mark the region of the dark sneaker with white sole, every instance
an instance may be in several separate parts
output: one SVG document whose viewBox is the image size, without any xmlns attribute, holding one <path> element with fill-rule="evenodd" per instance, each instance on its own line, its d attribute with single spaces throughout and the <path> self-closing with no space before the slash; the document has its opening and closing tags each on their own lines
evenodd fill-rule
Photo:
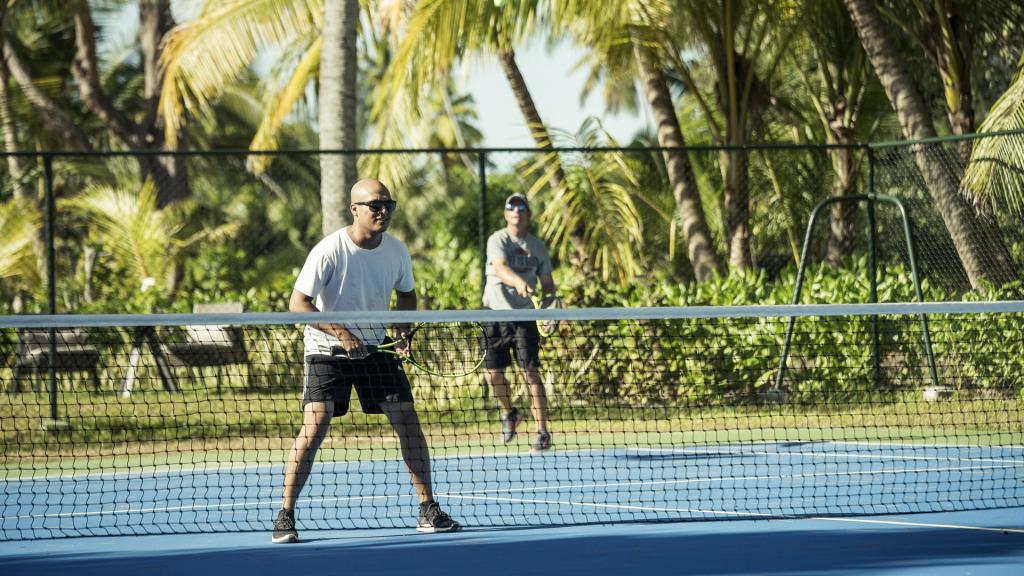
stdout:
<svg viewBox="0 0 1024 576">
<path fill-rule="evenodd" d="M 295 526 L 294 511 L 290 510 L 281 509 L 274 523 L 273 528 L 272 543 L 293 543 L 298 541 L 298 535 Z"/>
<path fill-rule="evenodd" d="M 537 432 L 535 440 L 531 447 L 531 451 L 538 452 L 549 450 L 551 446 L 551 437 L 549 433 L 544 431 Z"/>
<path fill-rule="evenodd" d="M 503 442 L 507 444 L 515 438 L 518 424 L 522 422 L 523 418 L 517 408 L 514 408 L 509 412 L 501 417 Z"/>
<path fill-rule="evenodd" d="M 424 533 L 434 533 L 453 532 L 461 530 L 461 525 L 440 509 L 438 502 L 431 501 L 420 505 L 420 510 L 417 531 Z"/>
</svg>

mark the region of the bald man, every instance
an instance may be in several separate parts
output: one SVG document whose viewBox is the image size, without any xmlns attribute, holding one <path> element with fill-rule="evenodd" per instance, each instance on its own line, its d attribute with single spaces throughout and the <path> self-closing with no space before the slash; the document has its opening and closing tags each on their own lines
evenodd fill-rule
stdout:
<svg viewBox="0 0 1024 576">
<path fill-rule="evenodd" d="M 283 496 L 271 539 L 275 543 L 298 542 L 294 513 L 295 502 L 307 480 L 319 446 L 329 430 L 332 419 L 348 412 L 351 391 L 354 386 L 365 414 L 385 414 L 399 440 L 403 458 L 420 502 L 418 532 L 456 532 L 461 526 L 445 513 L 433 499 L 428 448 L 414 407 L 410 384 L 397 357 L 378 352 L 370 353 L 369 348 L 389 341 L 382 325 L 308 324 L 304 331 L 304 364 L 303 423 L 286 463 Z M 398 310 L 415 310 L 417 304 L 411 260 L 406 245 L 386 232 L 397 205 L 387 188 L 378 180 L 364 179 L 353 185 L 349 205 L 354 223 L 327 236 L 311 250 L 294 286 L 289 305 L 290 312 L 388 310 L 393 289 Z"/>
</svg>

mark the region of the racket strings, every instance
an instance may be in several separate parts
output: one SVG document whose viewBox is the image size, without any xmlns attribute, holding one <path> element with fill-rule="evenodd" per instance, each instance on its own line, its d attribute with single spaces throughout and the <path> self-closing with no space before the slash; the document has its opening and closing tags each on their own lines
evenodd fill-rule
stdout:
<svg viewBox="0 0 1024 576">
<path fill-rule="evenodd" d="M 484 354 L 483 329 L 478 323 L 434 323 L 421 326 L 414 335 L 410 343 L 411 361 L 431 371 L 442 374 L 461 375 L 475 370 L 479 365 Z"/>
</svg>

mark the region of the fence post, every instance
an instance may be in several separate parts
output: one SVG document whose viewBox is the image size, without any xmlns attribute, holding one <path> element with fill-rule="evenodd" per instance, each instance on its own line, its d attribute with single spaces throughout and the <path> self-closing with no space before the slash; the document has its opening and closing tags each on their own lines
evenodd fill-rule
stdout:
<svg viewBox="0 0 1024 576">
<path fill-rule="evenodd" d="M 43 154 L 44 178 L 45 212 L 45 248 L 47 267 L 47 313 L 51 315 L 56 314 L 56 278 L 55 255 L 55 203 L 53 187 L 53 158 L 48 154 Z M 58 432 L 69 429 L 68 423 L 59 419 L 57 400 L 57 387 L 56 370 L 57 352 L 56 331 L 53 327 L 48 330 L 48 352 L 47 356 L 50 411 L 50 418 L 43 423 L 43 429 L 52 432 Z"/>
<path fill-rule="evenodd" d="M 486 158 L 486 152 L 482 150 L 478 153 L 479 204 L 478 218 L 481 284 L 481 297 L 486 283 L 486 256 L 487 224 L 486 220 L 487 208 Z"/>
<path fill-rule="evenodd" d="M 487 222 L 486 218 L 487 210 L 486 158 L 486 152 L 481 149 L 478 153 L 479 206 L 478 219 L 481 281 L 480 285 L 481 293 L 481 300 L 486 283 L 487 250 L 486 246 L 487 238 Z M 490 393 L 487 378 L 481 374 L 481 392 L 482 410 L 488 410 L 488 400 Z"/>
<path fill-rule="evenodd" d="M 874 182 L 875 157 L 873 151 L 870 147 L 866 147 L 867 165 L 867 174 L 866 191 L 867 199 L 868 255 L 869 301 L 877 304 L 877 226 L 875 216 L 875 200 L 876 196 Z M 880 382 L 880 361 L 878 319 L 877 315 L 871 315 L 870 319 L 872 348 L 872 374 L 874 385 L 878 386 Z"/>
</svg>

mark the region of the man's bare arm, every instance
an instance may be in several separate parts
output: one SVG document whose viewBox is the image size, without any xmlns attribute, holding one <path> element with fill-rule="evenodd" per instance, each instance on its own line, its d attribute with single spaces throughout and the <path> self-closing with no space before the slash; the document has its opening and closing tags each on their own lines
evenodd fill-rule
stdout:
<svg viewBox="0 0 1024 576">
<path fill-rule="evenodd" d="M 315 323 L 310 325 L 314 328 L 337 338 L 348 355 L 353 358 L 365 357 L 366 351 L 363 342 L 342 325 L 331 323 Z M 289 302 L 289 310 L 296 313 L 311 312 L 320 312 L 313 302 L 314 298 L 297 290 L 293 290 Z"/>
<path fill-rule="evenodd" d="M 415 290 L 408 292 L 396 291 L 396 296 L 395 309 L 399 311 L 412 311 L 416 310 L 418 302 Z M 400 352 L 406 352 L 408 349 L 408 343 L 405 336 L 412 330 L 412 324 L 404 323 L 394 326 L 400 336 L 400 340 L 396 346 L 396 350 Z"/>
<path fill-rule="evenodd" d="M 495 259 L 490 262 L 495 272 L 495 275 L 505 284 L 513 287 L 520 296 L 525 297 L 529 297 L 533 292 L 533 288 L 509 267 L 504 259 Z"/>
<path fill-rule="evenodd" d="M 539 276 L 540 283 L 543 296 L 556 296 L 556 288 L 553 276 L 550 274 L 543 274 Z"/>
</svg>

